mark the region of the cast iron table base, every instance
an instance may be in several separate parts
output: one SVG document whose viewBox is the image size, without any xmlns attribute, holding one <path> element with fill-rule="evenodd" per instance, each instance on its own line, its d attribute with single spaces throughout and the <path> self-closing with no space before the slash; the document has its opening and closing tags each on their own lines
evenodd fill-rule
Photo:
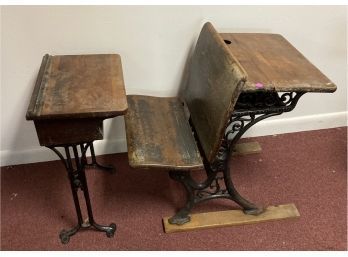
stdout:
<svg viewBox="0 0 348 257">
<path fill-rule="evenodd" d="M 94 219 L 89 195 L 87 182 L 85 172 L 85 165 L 92 165 L 107 170 L 113 170 L 113 166 L 107 166 L 107 167 L 100 165 L 96 162 L 96 159 L 93 146 L 93 142 L 86 142 L 88 143 L 74 144 L 61 145 L 53 146 L 47 146 L 57 154 L 62 161 L 67 171 L 71 187 L 72 194 L 77 215 L 78 224 L 73 228 L 69 230 L 62 230 L 59 235 L 61 242 L 64 244 L 69 243 L 70 237 L 77 233 L 80 229 L 84 229 L 92 227 L 98 231 L 105 232 L 108 237 L 113 237 L 116 230 L 116 226 L 113 222 L 108 226 L 100 225 L 96 223 Z M 78 191 L 80 188 L 83 193 L 86 204 L 88 216 L 88 222 L 84 223 L 83 220 L 78 195 Z M 87 164 L 86 152 L 89 147 L 91 150 L 92 162 L 91 164 Z M 58 147 L 63 147 L 65 151 L 66 158 L 55 148 Z M 70 148 L 72 148 L 73 154 L 75 161 L 75 167 L 73 164 L 72 158 L 70 152 Z M 81 154 L 79 155 L 78 147 L 80 147 Z"/>
</svg>

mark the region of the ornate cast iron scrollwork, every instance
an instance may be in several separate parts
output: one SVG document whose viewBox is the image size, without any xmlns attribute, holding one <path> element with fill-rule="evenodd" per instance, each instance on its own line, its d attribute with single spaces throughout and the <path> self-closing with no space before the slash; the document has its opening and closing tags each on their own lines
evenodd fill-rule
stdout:
<svg viewBox="0 0 348 257">
<path fill-rule="evenodd" d="M 305 92 L 287 92 L 278 94 L 277 92 L 256 92 L 254 93 L 242 93 L 239 98 L 235 106 L 235 110 L 232 115 L 227 126 L 224 140 L 228 141 L 228 150 L 231 146 L 233 147 L 236 143 L 247 130 L 258 122 L 266 118 L 282 114 L 284 112 L 288 112 L 294 109 L 299 99 Z"/>
<path fill-rule="evenodd" d="M 241 93 L 235 106 L 236 112 L 243 111 L 255 112 L 256 111 L 261 112 L 265 112 L 269 111 L 274 112 L 279 107 L 283 112 L 292 110 L 296 106 L 298 99 L 305 93 L 301 92 L 287 92 L 281 93 L 273 92 L 265 92 L 259 91 L 261 92 L 245 93 Z"/>
<path fill-rule="evenodd" d="M 299 99 L 305 93 L 301 92 L 288 92 L 278 95 L 278 92 L 256 92 L 254 93 L 242 93 L 239 98 L 235 106 L 235 110 L 232 114 L 226 128 L 225 133 L 215 160 L 210 165 L 204 158 L 204 164 L 207 177 L 203 183 L 196 183 L 192 178 L 189 171 L 170 171 L 170 177 L 182 183 L 186 189 L 188 198 L 185 206 L 169 219 L 169 223 L 180 225 L 190 221 L 189 213 L 195 204 L 207 200 L 219 198 L 226 198 L 234 201 L 241 206 L 246 214 L 258 215 L 264 210 L 247 200 L 240 195 L 234 186 L 231 178 L 229 162 L 230 154 L 236 143 L 249 128 L 258 122 L 266 118 L 288 112 L 294 109 Z M 224 186 L 221 186 L 220 181 L 224 180 Z"/>
</svg>

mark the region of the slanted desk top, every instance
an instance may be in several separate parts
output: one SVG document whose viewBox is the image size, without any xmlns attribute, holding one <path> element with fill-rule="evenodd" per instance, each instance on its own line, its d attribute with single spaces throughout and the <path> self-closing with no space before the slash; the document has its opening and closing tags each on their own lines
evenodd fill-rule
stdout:
<svg viewBox="0 0 348 257">
<path fill-rule="evenodd" d="M 28 120 L 65 118 L 108 118 L 117 116 L 125 113 L 127 109 L 127 103 L 123 79 L 121 61 L 120 56 L 116 54 L 101 54 L 97 55 L 58 55 L 54 56 L 48 55 L 44 56 L 31 100 L 26 116 Z"/>
<path fill-rule="evenodd" d="M 103 120 L 109 118 L 125 114 L 128 108 L 124 85 L 120 56 L 116 54 L 105 54 L 103 55 L 59 55 L 55 56 L 45 55 L 43 59 L 28 109 L 26 116 L 27 120 L 34 120 L 35 125 L 40 144 L 44 146 L 60 145 L 95 141 L 103 138 Z"/>
<path fill-rule="evenodd" d="M 284 38 L 280 35 L 276 34 L 246 33 L 219 33 L 222 37 L 234 56 L 245 70 L 248 76 L 247 81 L 242 92 L 252 92 L 258 90 L 272 90 L 280 92 L 292 91 L 309 92 L 335 92 L 336 86 L 312 64 L 295 48 Z"/>
</svg>

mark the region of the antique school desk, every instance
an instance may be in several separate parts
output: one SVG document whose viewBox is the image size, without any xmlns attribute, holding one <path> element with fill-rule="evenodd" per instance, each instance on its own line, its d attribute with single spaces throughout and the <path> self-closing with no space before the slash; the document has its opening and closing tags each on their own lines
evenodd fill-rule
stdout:
<svg viewBox="0 0 348 257">
<path fill-rule="evenodd" d="M 106 232 L 108 237 L 113 237 L 117 226 L 113 223 L 108 226 L 99 225 L 94 220 L 85 173 L 85 167 L 90 165 L 109 170 L 113 168 L 97 164 L 93 145 L 93 141 L 103 139 L 103 120 L 125 114 L 127 110 L 127 103 L 124 86 L 120 56 L 116 54 L 106 54 L 104 55 L 60 55 L 55 56 L 45 55 L 42 62 L 26 116 L 27 120 L 33 120 L 35 125 L 40 145 L 48 147 L 56 153 L 62 161 L 67 171 L 71 186 L 72 194 L 77 214 L 78 224 L 70 230 L 61 230 L 60 237 L 62 243 L 68 243 L 71 236 L 75 234 L 79 229 L 93 227 L 97 230 Z M 88 222 L 84 224 L 77 192 L 80 188 L 83 192 L 88 214 Z M 86 153 L 89 148 L 91 152 L 92 162 L 87 164 Z M 59 146 L 64 150 L 66 158 L 58 151 Z"/>
<path fill-rule="evenodd" d="M 209 21 L 203 27 L 188 67 L 187 82 L 179 97 L 169 98 L 131 95 L 127 96 L 129 108 L 125 120 L 127 136 L 128 154 L 130 165 L 136 168 L 165 169 L 169 172 L 170 177 L 183 185 L 187 194 L 187 202 L 172 217 L 163 219 L 166 232 L 172 232 L 237 224 L 249 223 L 278 218 L 288 213 L 294 216 L 298 214 L 295 205 L 283 205 L 268 211 L 241 196 L 232 182 L 229 158 L 236 147 L 236 143 L 248 129 L 258 122 L 269 117 L 292 111 L 302 95 L 308 92 L 334 92 L 337 87 L 285 39 L 280 35 L 275 34 L 241 33 L 218 33 Z M 246 215 L 236 210 L 214 213 L 190 214 L 195 204 L 218 198 L 230 199 L 241 206 Z M 191 174 L 198 169 L 204 169 L 205 177 L 198 181 Z"/>
</svg>

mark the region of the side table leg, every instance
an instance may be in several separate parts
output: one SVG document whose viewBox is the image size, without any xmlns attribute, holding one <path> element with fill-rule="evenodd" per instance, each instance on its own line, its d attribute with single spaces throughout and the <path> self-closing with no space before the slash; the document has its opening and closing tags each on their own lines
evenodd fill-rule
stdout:
<svg viewBox="0 0 348 257">
<path fill-rule="evenodd" d="M 91 204 L 87 185 L 87 181 L 85 173 L 84 164 L 85 158 L 81 158 L 81 162 L 79 163 L 80 177 L 82 183 L 80 184 L 83 185 L 81 189 L 83 192 L 86 204 L 88 214 L 89 224 L 89 225 L 100 231 L 106 232 L 107 237 L 113 237 L 116 230 L 116 226 L 113 222 L 108 226 L 101 225 L 97 224 L 94 220 Z M 78 160 L 78 154 L 76 146 L 73 149 L 75 157 L 75 160 Z M 84 156 L 85 152 L 84 150 L 84 154 L 81 154 Z M 87 146 L 88 148 L 88 143 Z"/>
<path fill-rule="evenodd" d="M 106 171 L 111 173 L 115 173 L 116 171 L 113 165 L 102 165 L 97 162 L 94 149 L 93 142 L 92 142 L 89 147 L 90 148 L 92 161 L 91 163 L 87 163 L 87 160 L 85 165 L 87 169 L 88 168 L 91 167 L 95 168 L 99 168 L 98 169 Z M 81 148 L 82 150 L 82 146 L 81 144 Z"/>
<path fill-rule="evenodd" d="M 96 230 L 105 232 L 108 237 L 113 237 L 116 230 L 116 226 L 113 222 L 108 226 L 98 225 L 94 220 L 88 189 L 87 180 L 85 174 L 85 167 L 84 167 L 86 159 L 85 155 L 90 143 L 87 143 L 85 148 L 82 143 L 81 154 L 81 158 L 79 156 L 76 145 L 68 145 L 64 146 L 66 156 L 66 160 L 59 151 L 54 147 L 48 147 L 56 153 L 62 161 L 68 173 L 73 198 L 77 216 L 78 224 L 73 228 L 69 230 L 62 230 L 59 235 L 61 242 L 64 244 L 69 243 L 70 237 L 77 233 L 81 229 L 86 229 L 91 227 L 92 225 Z M 86 204 L 88 215 L 88 222 L 84 223 L 83 221 L 80 204 L 78 196 L 78 191 L 80 188 L 83 192 Z M 75 163 L 76 169 L 74 169 L 71 156 L 70 154 L 69 147 L 72 147 L 74 153 Z"/>
</svg>

